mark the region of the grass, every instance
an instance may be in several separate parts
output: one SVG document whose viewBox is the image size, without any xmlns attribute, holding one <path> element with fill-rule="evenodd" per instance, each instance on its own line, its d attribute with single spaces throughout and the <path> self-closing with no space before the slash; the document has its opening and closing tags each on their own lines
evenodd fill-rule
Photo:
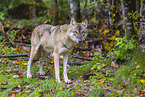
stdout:
<svg viewBox="0 0 145 97">
<path fill-rule="evenodd" d="M 108 97 L 114 96 L 117 97 L 115 96 L 123 97 L 121 96 L 129 97 L 133 97 L 137 96 L 140 97 L 144 96 L 145 80 L 145 57 L 145 53 L 141 52 L 141 50 L 140 49 L 136 49 L 134 52 L 133 57 L 125 63 L 120 65 L 120 67 L 118 68 L 110 66 L 109 65 L 110 71 L 112 68 L 113 72 L 111 76 L 108 76 L 104 73 L 106 72 L 97 71 L 97 74 L 100 74 L 101 77 L 100 78 L 95 76 L 96 77 L 91 77 L 91 80 L 95 80 L 96 81 L 92 81 L 92 86 L 98 87 L 96 88 L 90 89 L 89 94 L 90 95 L 96 95 L 100 96 L 100 95 L 104 94 Z M 106 67 L 105 66 L 105 71 L 107 71 Z M 116 65 L 118 65 L 117 63 Z"/>
<path fill-rule="evenodd" d="M 56 96 L 61 97 L 73 96 L 74 95 L 74 91 L 79 90 L 79 88 L 82 86 L 79 84 L 70 84 L 70 86 L 66 86 L 68 85 L 64 83 L 62 74 L 63 70 L 62 71 L 62 66 L 60 66 L 61 78 L 62 82 L 60 83 L 56 82 L 54 76 L 54 69 L 53 65 L 45 66 L 44 65 L 44 70 L 47 74 L 44 76 L 40 76 L 38 70 L 39 72 L 39 69 L 38 62 L 34 63 L 36 64 L 32 64 L 31 69 L 33 77 L 34 78 L 26 78 L 27 61 L 26 61 L 22 58 L 19 59 L 19 63 L 18 60 L 14 60 L 12 61 L 6 58 L 3 59 L 1 59 L 0 70 L 1 68 L 0 74 L 1 72 L 0 79 L 0 96 L 3 97 L 9 96 L 16 95 L 16 97 L 22 96 L 23 97 L 29 96 L 32 97 L 39 97 L 43 95 L 45 95 L 48 97 Z M 88 64 L 81 66 L 70 66 L 68 73 L 69 78 L 73 80 L 74 82 L 82 79 L 81 77 L 84 73 L 84 72 L 90 68 Z M 67 90 L 70 89 L 70 91 Z"/>
<path fill-rule="evenodd" d="M 97 97 L 104 97 L 102 96 L 111 97 L 123 97 L 121 96 L 129 97 L 133 97 L 137 96 L 142 97 L 144 96 L 145 80 L 145 57 L 145 53 L 142 53 L 140 49 L 136 49 L 134 52 L 133 57 L 125 63 L 120 65 L 116 64 L 115 63 L 115 66 L 110 65 L 111 61 L 110 59 L 106 59 L 99 54 L 97 61 L 96 61 L 89 63 L 84 64 L 80 66 L 76 65 L 69 66 L 68 71 L 68 77 L 74 82 L 69 84 L 64 83 L 62 74 L 63 70 L 62 65 L 60 65 L 61 79 L 62 83 L 59 83 L 55 81 L 54 70 L 54 66 L 45 62 L 44 63 L 44 71 L 47 75 L 41 76 L 39 74 L 39 62 L 35 62 L 31 67 L 33 78 L 26 78 L 27 60 L 24 58 L 8 59 L 10 58 L 1 58 L 0 61 L 0 97 L 14 96 L 17 97 L 39 97 L 43 96 L 50 97 L 72 97 L 76 96 Z M 10 54 L 15 53 L 18 51 L 16 50 L 12 50 L 8 53 L 9 48 L 0 48 L 2 49 L 1 54 L 6 53 Z M 90 71 L 95 73 L 88 79 L 84 80 L 83 77 L 84 74 L 88 74 Z M 21 50 L 20 52 L 17 53 L 21 53 Z"/>
</svg>

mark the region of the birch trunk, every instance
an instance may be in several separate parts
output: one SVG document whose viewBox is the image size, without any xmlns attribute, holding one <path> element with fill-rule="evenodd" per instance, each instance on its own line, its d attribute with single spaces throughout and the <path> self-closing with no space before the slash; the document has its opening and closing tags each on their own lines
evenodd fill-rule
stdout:
<svg viewBox="0 0 145 97">
<path fill-rule="evenodd" d="M 129 15 L 135 11 L 134 7 L 133 9 L 134 2 L 135 4 L 134 0 L 121 0 L 122 11 L 123 15 L 124 26 L 125 32 L 125 36 L 129 39 L 130 39 L 136 34 L 134 28 L 133 22 L 134 22 L 131 16 L 130 18 Z"/>
<path fill-rule="evenodd" d="M 112 26 L 113 25 L 111 15 L 110 9 L 109 11 L 109 25 Z M 113 0 L 109 0 L 108 4 L 109 6 L 113 5 Z"/>
<path fill-rule="evenodd" d="M 78 21 L 80 21 L 81 17 L 80 10 L 80 0 L 70 0 L 70 7 L 71 13 L 70 11 L 71 17 L 72 18 L 74 18 Z"/>
<path fill-rule="evenodd" d="M 140 12 L 140 17 L 141 15 L 140 22 L 140 45 L 143 49 L 143 52 L 145 52 L 144 47 L 145 49 L 145 1 L 140 0 L 142 1 L 139 3 L 141 3 Z"/>
</svg>

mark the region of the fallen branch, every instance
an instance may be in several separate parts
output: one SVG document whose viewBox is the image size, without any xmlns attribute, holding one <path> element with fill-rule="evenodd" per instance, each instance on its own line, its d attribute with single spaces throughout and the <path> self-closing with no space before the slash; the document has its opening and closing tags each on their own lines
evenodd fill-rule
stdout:
<svg viewBox="0 0 145 97">
<path fill-rule="evenodd" d="M 73 58 L 77 58 L 85 60 L 92 61 L 92 59 L 86 57 L 78 56 L 72 56 Z"/>
<path fill-rule="evenodd" d="M 74 62 L 68 62 L 68 64 L 73 65 L 80 65 L 84 63 L 93 62 L 92 59 L 79 56 L 72 56 L 75 58 L 79 58 L 87 60 L 90 60 L 88 61 Z M 17 57 L 29 57 L 29 53 L 24 53 L 26 54 L 18 54 L 4 55 L 0 55 L 0 58 L 9 58 L 14 57 L 12 58 Z M 44 59 L 44 63 L 45 62 L 52 64 L 55 62 L 53 61 L 45 61 Z M 47 58 L 52 59 L 54 58 L 51 58 L 49 55 Z M 63 64 L 62 60 L 61 62 L 60 60 L 60 64 Z M 29 60 L 29 58 L 26 59 Z"/>
<path fill-rule="evenodd" d="M 91 51 L 93 49 L 91 48 L 86 48 L 74 47 L 74 49 L 81 51 Z"/>
<path fill-rule="evenodd" d="M 5 55 L 0 55 L 0 58 L 13 57 L 29 57 L 29 53 L 24 53 L 26 54 L 17 54 Z M 85 60 L 92 61 L 92 59 L 86 57 L 78 56 L 72 56 L 73 58 L 77 58 Z M 52 59 L 54 59 L 52 57 L 48 56 L 47 57 L 47 58 Z"/>
<path fill-rule="evenodd" d="M 6 32 L 6 34 L 10 32 L 10 31 L 16 27 L 16 26 L 12 27 Z"/>
<path fill-rule="evenodd" d="M 0 55 L 0 58 L 13 57 L 29 57 L 29 53 L 25 53 L 27 54 L 17 54 L 5 55 Z"/>
<path fill-rule="evenodd" d="M 12 44 L 13 47 L 16 47 L 15 43 L 11 40 L 5 32 L 5 31 L 1 22 L 0 23 L 0 30 L 8 41 Z"/>
<path fill-rule="evenodd" d="M 92 62 L 94 61 L 82 61 L 80 62 L 68 62 L 69 65 L 80 65 L 84 63 Z M 52 61 L 45 61 L 44 59 L 44 62 L 52 64 L 54 64 L 54 62 Z M 60 64 L 63 64 L 62 60 L 61 62 L 60 60 Z"/>
</svg>

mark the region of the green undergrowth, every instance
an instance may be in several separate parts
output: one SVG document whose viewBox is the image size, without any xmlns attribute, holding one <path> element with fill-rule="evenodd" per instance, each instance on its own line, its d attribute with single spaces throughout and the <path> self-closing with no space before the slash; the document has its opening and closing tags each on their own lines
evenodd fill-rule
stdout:
<svg viewBox="0 0 145 97">
<path fill-rule="evenodd" d="M 87 72 L 90 67 L 91 66 L 86 64 L 82 66 L 70 66 L 68 73 L 69 78 L 74 82 L 74 83 L 69 85 L 65 83 L 64 84 L 62 73 L 62 66 L 60 66 L 61 78 L 61 83 L 56 82 L 54 76 L 54 69 L 53 65 L 48 66 L 44 66 L 44 70 L 47 74 L 43 76 L 40 76 L 38 70 L 39 72 L 39 67 L 37 62 L 34 64 L 32 64 L 31 69 L 33 77 L 34 78 L 26 78 L 26 75 L 27 61 L 22 61 L 14 63 L 13 64 L 11 60 L 7 60 L 7 63 L 3 63 L 5 62 L 5 60 L 1 60 L 0 69 L 1 69 L 0 74 L 1 72 L 0 79 L 0 95 L 1 97 L 5 97 L 14 95 L 17 97 L 29 97 L 27 96 L 34 97 L 39 97 L 43 95 L 44 95 L 47 97 L 54 97 L 52 96 L 65 97 L 71 96 L 73 97 L 75 95 L 74 91 L 76 91 L 83 86 L 78 83 L 75 83 L 78 79 L 81 82 L 83 82 L 82 76 L 86 70 Z M 69 92 L 68 90 L 69 88 Z"/>
<path fill-rule="evenodd" d="M 119 96 L 120 97 L 124 96 L 127 97 L 133 97 L 137 96 L 142 97 L 144 96 L 145 80 L 145 57 L 145 53 L 142 52 L 140 48 L 135 48 L 132 55 L 133 57 L 131 58 L 125 62 L 121 64 L 113 63 L 113 61 L 111 65 L 109 58 L 101 58 L 106 60 L 104 61 L 99 60 L 101 59 L 96 59 L 96 63 L 98 61 L 100 61 L 99 66 L 97 65 L 95 69 L 93 66 L 92 70 L 94 70 L 94 73 L 95 75 L 91 77 L 90 78 L 92 85 L 93 88 L 91 88 L 88 94 L 88 96 L 92 97 L 95 95 L 100 96 L 100 97 L 104 95 L 105 96 L 110 97 L 114 96 L 113 97 Z M 98 52 L 98 55 L 96 56 L 101 56 Z M 108 65 L 106 63 L 110 62 Z"/>
<path fill-rule="evenodd" d="M 124 53 L 114 53 L 118 55 L 118 59 L 113 57 L 117 55 L 112 55 L 108 54 L 107 56 L 103 56 L 100 52 L 95 52 L 94 55 L 93 62 L 86 63 L 81 65 L 69 65 L 68 68 L 68 76 L 72 81 L 72 83 L 68 84 L 64 82 L 63 77 L 63 67 L 61 63 L 60 66 L 60 73 L 61 83 L 55 82 L 54 68 L 53 64 L 47 63 L 47 61 L 52 61 L 49 59 L 45 59 L 44 66 L 44 72 L 47 73 L 43 76 L 39 76 L 39 61 L 34 62 L 31 67 L 31 69 L 33 77 L 31 78 L 27 78 L 26 75 L 27 65 L 28 59 L 24 57 L 20 58 L 0 58 L 0 97 L 45 97 L 75 97 L 79 96 L 94 97 L 133 97 L 137 96 L 142 97 L 144 96 L 145 80 L 145 54 L 139 47 L 135 47 L 133 43 L 133 41 L 126 42 L 127 40 L 119 41 L 121 45 L 116 45 L 116 49 L 109 51 L 112 52 L 117 52 L 121 49 L 125 49 L 123 48 L 126 47 Z M 25 53 L 25 51 L 20 48 L 2 47 L 1 45 L 0 49 L 1 49 L 0 53 L 1 55 L 6 54 L 10 54 Z M 125 44 L 129 44 L 133 47 L 127 47 L 129 46 Z M 125 55 L 125 53 L 127 55 L 125 60 L 124 56 Z M 74 58 L 70 58 L 71 60 Z"/>
</svg>

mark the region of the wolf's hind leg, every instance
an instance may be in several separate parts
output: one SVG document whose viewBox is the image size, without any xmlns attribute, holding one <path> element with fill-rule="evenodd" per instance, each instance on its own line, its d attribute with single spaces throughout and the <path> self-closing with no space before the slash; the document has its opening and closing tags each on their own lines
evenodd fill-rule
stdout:
<svg viewBox="0 0 145 97">
<path fill-rule="evenodd" d="M 63 69 L 64 69 L 63 73 L 64 77 L 64 81 L 67 83 L 70 83 L 72 81 L 68 79 L 67 72 L 67 66 L 68 58 L 69 54 L 68 53 L 64 53 L 66 54 L 63 54 Z"/>
<path fill-rule="evenodd" d="M 30 68 L 31 66 L 31 64 L 40 46 L 40 42 L 37 46 L 32 46 L 31 49 L 30 57 L 28 62 L 27 69 L 27 78 L 31 78 L 32 77 Z"/>
<path fill-rule="evenodd" d="M 40 65 L 40 72 L 39 70 L 40 74 L 40 75 L 44 75 L 45 73 L 43 70 L 43 61 L 46 57 L 48 54 L 44 49 L 43 52 L 43 56 L 41 56 Z"/>
</svg>

